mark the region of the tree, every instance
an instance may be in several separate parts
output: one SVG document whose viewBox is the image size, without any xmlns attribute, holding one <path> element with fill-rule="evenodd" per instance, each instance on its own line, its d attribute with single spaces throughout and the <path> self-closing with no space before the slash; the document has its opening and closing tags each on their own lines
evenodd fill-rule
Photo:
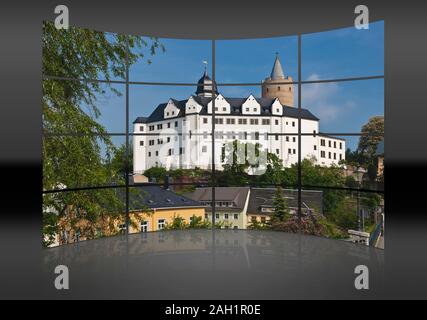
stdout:
<svg viewBox="0 0 427 320">
<path fill-rule="evenodd" d="M 364 163 L 366 163 L 366 167 L 368 171 L 368 175 L 371 181 L 375 180 L 377 173 L 377 161 L 376 152 L 378 143 L 384 139 L 384 116 L 375 116 L 370 118 L 368 122 L 362 127 L 361 131 L 363 134 L 360 138 L 357 150 L 362 158 Z"/>
<path fill-rule="evenodd" d="M 285 199 L 283 195 L 283 191 L 281 187 L 277 186 L 273 201 L 274 211 L 273 215 L 272 216 L 272 222 L 278 221 L 282 222 L 286 220 L 290 217 L 290 211 Z"/>
<path fill-rule="evenodd" d="M 144 171 L 144 175 L 150 179 L 155 179 L 157 183 L 162 183 L 168 173 L 168 172 L 165 167 L 155 166 Z"/>
<path fill-rule="evenodd" d="M 102 93 L 105 86 L 111 87 L 109 83 L 104 84 L 94 81 L 72 81 L 47 79 L 43 81 L 42 115 L 43 131 L 48 134 L 43 141 L 43 190 L 123 183 L 124 176 L 111 165 L 111 159 L 116 150 L 105 128 L 96 121 L 101 114 L 97 104 L 97 96 Z M 44 75 L 90 80 L 102 78 L 110 81 L 112 76 L 124 78 L 126 73 L 126 60 L 131 64 L 144 57 L 143 48 L 147 48 L 152 56 L 164 48 L 156 38 L 145 38 L 137 36 L 111 35 L 102 32 L 72 27 L 67 30 L 57 30 L 52 22 L 45 22 L 43 26 L 42 43 L 43 43 L 42 70 Z M 56 221 L 48 216 L 56 215 L 60 220 L 66 218 L 71 209 L 79 212 L 79 218 L 94 221 L 104 214 L 118 215 L 123 208 L 122 203 L 113 189 L 104 190 L 50 193 L 43 195 L 43 206 L 45 239 L 51 239 L 59 229 L 52 224 Z M 67 135 L 58 136 L 58 134 L 79 133 L 79 137 Z M 52 241 L 48 240 L 43 243 L 48 246 Z M 116 89 L 110 88 L 116 94 L 120 94 Z M 127 44 L 130 49 L 127 55 Z M 86 236 L 92 236 L 91 232 Z"/>
<path fill-rule="evenodd" d="M 128 165 L 128 172 L 131 173 L 133 172 L 133 151 L 132 144 L 129 144 L 129 148 L 127 158 L 126 155 L 126 146 L 127 145 L 123 144 L 122 145 L 114 149 L 114 154 L 109 165 L 111 166 L 111 170 L 119 175 L 119 176 L 126 177 L 126 161 Z"/>
</svg>

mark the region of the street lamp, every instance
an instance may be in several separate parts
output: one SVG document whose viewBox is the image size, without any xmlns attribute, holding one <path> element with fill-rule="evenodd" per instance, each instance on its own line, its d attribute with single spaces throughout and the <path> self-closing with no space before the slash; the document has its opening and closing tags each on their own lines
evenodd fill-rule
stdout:
<svg viewBox="0 0 427 320">
<path fill-rule="evenodd" d="M 361 184 L 362 182 L 363 176 L 366 172 L 366 170 L 358 166 L 354 172 L 356 175 L 356 180 L 358 185 L 357 198 L 357 205 L 358 225 L 358 230 L 361 231 L 364 229 L 364 220 L 362 226 L 360 207 L 360 193 L 359 189 L 361 188 Z"/>
</svg>

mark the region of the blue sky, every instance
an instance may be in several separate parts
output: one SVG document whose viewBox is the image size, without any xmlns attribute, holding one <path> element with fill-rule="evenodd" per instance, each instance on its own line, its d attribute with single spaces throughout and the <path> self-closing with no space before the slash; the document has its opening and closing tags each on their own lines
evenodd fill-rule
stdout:
<svg viewBox="0 0 427 320">
<path fill-rule="evenodd" d="M 353 27 L 302 35 L 302 80 L 311 80 L 380 75 L 384 74 L 384 22 L 370 23 L 370 30 L 357 30 Z M 346 132 L 352 133 L 359 132 L 361 127 L 373 115 L 384 115 L 384 79 L 373 80 L 316 84 L 303 84 L 302 89 L 302 106 L 308 109 L 320 119 L 320 130 L 325 133 Z M 286 75 L 290 75 L 297 81 L 297 36 L 287 36 L 263 39 L 231 40 L 216 41 L 216 75 L 218 83 L 258 83 L 270 74 L 276 52 L 278 52 Z M 211 42 L 202 40 L 160 39 L 167 51 L 151 57 L 152 63 L 148 65 L 145 59 L 137 62 L 130 70 L 130 81 L 196 83 L 203 73 L 204 67 L 202 61 L 207 60 L 209 73 L 211 69 Z M 178 99 L 188 98 L 196 90 L 196 86 L 166 86 L 130 85 L 130 123 L 138 116 L 148 116 L 159 103 L 165 102 L 171 97 Z M 116 97 L 107 90 L 105 94 L 99 98 L 99 104 L 102 115 L 99 120 L 111 132 L 125 132 L 125 120 L 124 116 L 125 104 L 124 96 Z M 251 93 L 260 97 L 260 86 L 234 86 L 232 87 L 219 87 L 219 91 L 226 96 L 245 97 Z M 353 149 L 357 146 L 358 138 L 346 138 L 348 146 Z M 117 84 L 113 87 L 124 92 L 124 85 Z M 297 91 L 295 91 L 295 104 L 297 104 Z"/>
</svg>

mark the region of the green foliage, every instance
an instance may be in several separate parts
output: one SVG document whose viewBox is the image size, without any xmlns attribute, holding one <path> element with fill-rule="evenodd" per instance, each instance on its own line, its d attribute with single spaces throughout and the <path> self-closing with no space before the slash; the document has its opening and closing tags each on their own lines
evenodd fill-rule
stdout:
<svg viewBox="0 0 427 320">
<path fill-rule="evenodd" d="M 257 220 L 251 220 L 250 224 L 248 225 L 248 229 L 255 230 L 263 230 L 270 229 L 270 224 L 268 223 L 263 223 Z"/>
<path fill-rule="evenodd" d="M 172 222 L 166 224 L 165 229 L 166 230 L 183 230 L 188 228 L 189 226 L 188 224 L 183 217 L 182 217 L 178 215 L 173 217 Z"/>
<path fill-rule="evenodd" d="M 279 221 L 281 222 L 286 220 L 289 219 L 290 215 L 290 211 L 287 203 L 283 195 L 283 191 L 281 187 L 279 185 L 276 189 L 275 195 L 273 200 L 274 212 L 272 216 L 272 220 L 275 221 Z"/>
<path fill-rule="evenodd" d="M 165 178 L 168 173 L 168 172 L 165 167 L 155 166 L 144 171 L 144 175 L 150 179 L 156 179 L 156 182 L 160 183 L 164 182 Z"/>
<path fill-rule="evenodd" d="M 357 209 L 353 202 L 343 200 L 339 202 L 334 210 L 328 213 L 328 221 L 332 222 L 338 226 L 342 229 L 346 230 L 351 229 L 356 229 L 358 224 L 358 220 Z"/>
<path fill-rule="evenodd" d="M 193 215 L 189 225 L 189 228 L 200 229 L 208 229 L 211 227 L 211 223 L 207 220 L 200 216 L 197 216 Z"/>
<path fill-rule="evenodd" d="M 124 178 L 121 162 L 123 155 L 123 148 L 116 149 L 103 126 L 97 122 L 100 112 L 97 103 L 97 96 L 111 85 L 97 82 L 79 81 L 65 81 L 49 79 L 43 81 L 42 118 L 44 132 L 57 134 L 64 133 L 86 134 L 80 137 L 66 136 L 53 136 L 45 137 L 43 143 L 43 190 L 122 183 Z M 72 27 L 67 30 L 57 30 L 52 22 L 45 22 L 43 26 L 42 43 L 43 43 L 42 70 L 44 75 L 86 79 L 102 79 L 111 80 L 112 76 L 124 78 L 126 71 L 126 59 L 131 64 L 144 57 L 143 48 L 148 48 L 150 56 L 164 49 L 156 38 L 145 38 L 137 36 L 111 35 L 102 32 Z M 115 215 L 123 209 L 122 202 L 117 196 L 115 190 L 105 189 L 91 192 L 66 192 L 45 194 L 43 198 L 44 226 L 45 238 L 52 238 L 58 230 L 50 226 L 54 222 L 46 212 L 55 212 L 59 219 L 67 218 L 69 209 L 80 212 L 83 218 L 93 222 L 102 215 L 107 214 Z M 81 229 L 81 237 L 93 237 L 92 230 Z M 113 93 L 120 95 L 118 91 L 111 87 Z M 129 43 L 130 53 L 126 52 Z"/>
<path fill-rule="evenodd" d="M 165 230 L 174 230 L 195 229 L 207 229 L 211 228 L 211 223 L 202 217 L 193 215 L 191 220 L 190 223 L 187 223 L 184 218 L 178 215 L 173 217 L 172 222 L 171 222 L 166 225 Z M 218 226 L 222 226 L 219 223 Z"/>
</svg>

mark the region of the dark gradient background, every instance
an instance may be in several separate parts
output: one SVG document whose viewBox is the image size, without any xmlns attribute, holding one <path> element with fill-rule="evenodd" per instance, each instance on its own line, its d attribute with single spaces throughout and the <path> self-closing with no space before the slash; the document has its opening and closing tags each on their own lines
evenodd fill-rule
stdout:
<svg viewBox="0 0 427 320">
<path fill-rule="evenodd" d="M 70 24 L 105 31 L 166 37 L 215 39 L 264 37 L 320 31 L 353 25 L 354 8 L 360 1 L 265 1 L 254 3 L 247 1 L 168 1 L 158 1 L 151 3 L 144 1 L 16 1 L 2 1 L 0 8 L 0 53 L 0 138 L 1 194 L 0 223 L 0 298 L 42 298 L 50 296 L 41 289 L 46 286 L 42 275 L 41 252 L 41 28 L 43 19 L 53 20 L 55 5 L 66 4 L 70 11 Z M 427 100 L 426 89 L 427 61 L 426 23 L 427 3 L 411 1 L 396 2 L 362 1 L 369 7 L 371 20 L 385 20 L 385 75 L 386 161 L 385 165 L 386 213 L 384 292 L 379 298 L 427 298 L 427 215 L 424 184 L 427 180 L 427 124 Z M 57 298 L 66 297 L 66 293 L 58 292 Z"/>
</svg>

